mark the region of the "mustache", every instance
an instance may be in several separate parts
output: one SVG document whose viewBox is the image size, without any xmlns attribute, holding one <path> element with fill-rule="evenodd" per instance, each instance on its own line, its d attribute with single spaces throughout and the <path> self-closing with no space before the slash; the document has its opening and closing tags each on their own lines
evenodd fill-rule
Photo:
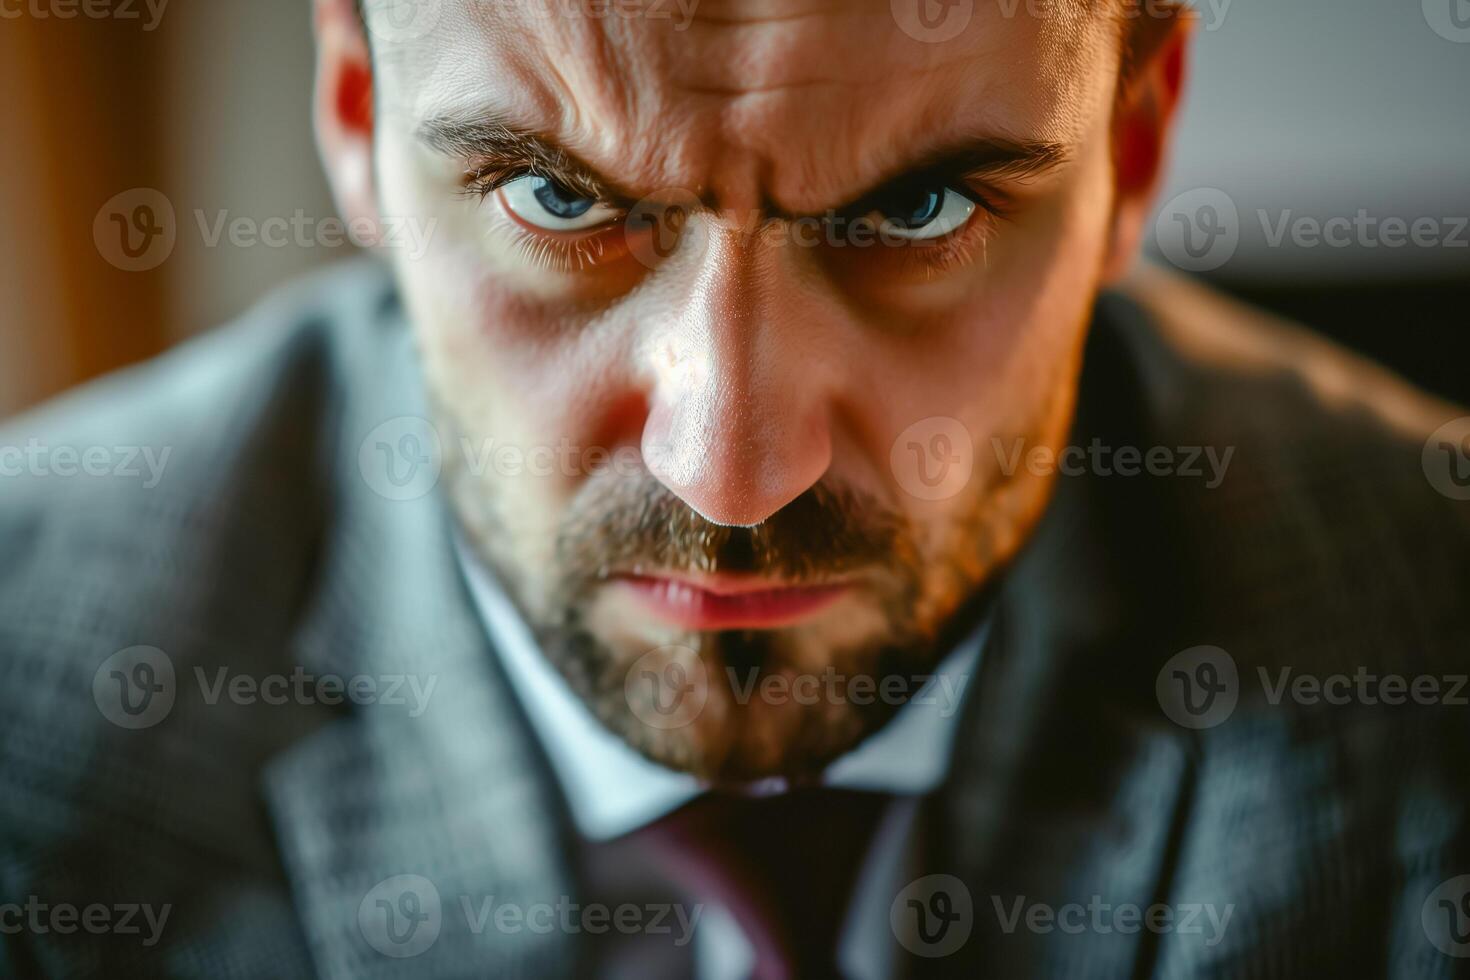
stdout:
<svg viewBox="0 0 1470 980">
<path fill-rule="evenodd" d="M 652 476 L 644 473 L 609 486 L 589 485 L 573 503 L 559 533 L 555 548 L 558 560 L 574 591 L 617 572 L 642 568 L 705 573 L 728 572 L 769 574 L 797 583 L 811 582 L 874 563 L 912 568 L 916 561 L 906 518 L 871 495 L 825 481 L 814 485 L 759 525 L 744 528 L 721 525 L 704 518 Z"/>
</svg>

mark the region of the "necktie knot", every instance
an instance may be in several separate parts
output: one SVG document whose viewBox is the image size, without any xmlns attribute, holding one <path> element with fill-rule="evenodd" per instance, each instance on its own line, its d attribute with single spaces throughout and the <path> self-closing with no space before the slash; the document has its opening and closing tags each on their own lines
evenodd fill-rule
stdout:
<svg viewBox="0 0 1470 980">
<path fill-rule="evenodd" d="M 891 797 L 883 794 L 828 788 L 800 788 L 774 796 L 749 796 L 711 791 L 639 831 L 668 878 L 697 901 L 712 901 L 725 907 L 739 922 L 755 950 L 755 980 L 787 980 L 836 977 L 836 949 L 854 885 L 878 821 Z"/>
</svg>

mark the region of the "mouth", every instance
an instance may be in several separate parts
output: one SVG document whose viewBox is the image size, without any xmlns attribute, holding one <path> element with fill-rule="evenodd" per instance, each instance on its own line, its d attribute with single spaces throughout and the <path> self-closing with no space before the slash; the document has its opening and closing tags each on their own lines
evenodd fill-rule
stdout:
<svg viewBox="0 0 1470 980">
<path fill-rule="evenodd" d="M 695 578 L 665 575 L 621 574 L 613 577 L 610 584 L 629 592 L 637 603 L 652 615 L 673 626 L 694 631 L 708 631 L 738 629 L 773 629 L 795 625 L 815 617 L 849 591 L 852 583 L 840 582 L 796 586 L 755 575 L 712 575 Z"/>
</svg>

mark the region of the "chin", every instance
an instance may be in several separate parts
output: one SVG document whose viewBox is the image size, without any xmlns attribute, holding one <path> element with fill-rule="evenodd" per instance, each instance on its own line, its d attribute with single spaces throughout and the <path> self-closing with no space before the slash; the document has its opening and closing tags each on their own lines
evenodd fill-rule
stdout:
<svg viewBox="0 0 1470 980">
<path fill-rule="evenodd" d="M 858 589 L 844 595 L 804 623 L 783 628 L 692 631 L 650 615 L 626 590 L 608 588 L 562 627 L 542 632 L 542 645 L 568 682 L 609 730 L 654 762 L 717 783 L 744 783 L 778 776 L 797 783 L 815 779 L 832 762 L 882 727 L 903 704 L 903 698 L 879 695 L 885 678 L 904 677 L 903 691 L 918 689 L 909 679 L 932 670 L 935 659 L 933 640 L 895 628 L 883 605 Z"/>
</svg>

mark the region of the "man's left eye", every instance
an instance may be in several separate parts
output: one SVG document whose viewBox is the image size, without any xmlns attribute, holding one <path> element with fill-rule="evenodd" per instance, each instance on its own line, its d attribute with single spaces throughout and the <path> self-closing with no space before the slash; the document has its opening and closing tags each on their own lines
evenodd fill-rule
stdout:
<svg viewBox="0 0 1470 980">
<path fill-rule="evenodd" d="M 906 189 L 891 192 L 875 203 L 870 213 L 888 235 L 915 241 L 941 238 L 961 228 L 969 221 L 978 205 L 972 198 L 950 187 L 935 186 Z"/>
<path fill-rule="evenodd" d="M 522 223 L 538 229 L 562 232 L 583 230 L 596 227 L 615 219 L 619 213 L 617 209 L 571 190 L 548 178 L 528 174 L 507 182 L 499 190 L 503 206 Z"/>
</svg>

